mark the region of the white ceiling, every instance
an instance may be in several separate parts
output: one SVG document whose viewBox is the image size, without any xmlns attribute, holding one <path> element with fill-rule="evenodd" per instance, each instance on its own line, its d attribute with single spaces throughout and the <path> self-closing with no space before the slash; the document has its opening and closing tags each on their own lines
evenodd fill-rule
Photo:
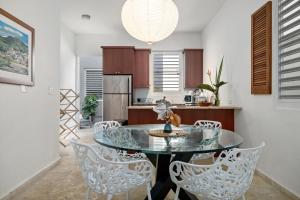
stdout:
<svg viewBox="0 0 300 200">
<path fill-rule="evenodd" d="M 61 14 L 62 22 L 66 25 L 73 31 L 76 33 L 105 34 L 111 34 L 125 31 L 122 25 L 120 15 L 122 6 L 125 0 L 60 0 L 61 4 Z M 200 32 L 205 26 L 215 15 L 221 7 L 225 0 L 174 0 L 179 10 L 179 21 L 175 32 Z M 87 14 L 91 15 L 91 21 L 84 21 L 80 18 L 82 14 Z"/>
</svg>

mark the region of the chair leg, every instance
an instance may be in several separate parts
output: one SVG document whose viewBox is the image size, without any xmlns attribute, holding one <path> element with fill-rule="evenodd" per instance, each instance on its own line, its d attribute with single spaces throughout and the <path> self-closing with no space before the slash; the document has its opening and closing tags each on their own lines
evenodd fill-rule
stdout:
<svg viewBox="0 0 300 200">
<path fill-rule="evenodd" d="M 242 198 L 242 200 L 246 200 L 245 195 L 243 195 Z"/>
<path fill-rule="evenodd" d="M 93 198 L 91 196 L 92 192 L 90 188 L 88 188 L 86 194 L 86 200 L 90 200 Z"/>
<path fill-rule="evenodd" d="M 176 191 L 175 195 L 175 199 L 173 200 L 178 200 L 180 189 L 180 187 L 178 185 Z"/>
<path fill-rule="evenodd" d="M 129 200 L 130 199 L 129 196 L 129 191 L 127 191 L 126 194 L 126 199 Z"/>
<path fill-rule="evenodd" d="M 148 200 L 152 200 L 151 193 L 151 182 L 150 182 L 148 183 L 147 184 L 147 192 Z"/>
<path fill-rule="evenodd" d="M 107 200 L 111 200 L 113 196 L 112 194 L 107 194 Z"/>
<path fill-rule="evenodd" d="M 215 158 L 213 154 L 212 156 L 212 158 L 213 164 L 215 162 Z"/>
</svg>

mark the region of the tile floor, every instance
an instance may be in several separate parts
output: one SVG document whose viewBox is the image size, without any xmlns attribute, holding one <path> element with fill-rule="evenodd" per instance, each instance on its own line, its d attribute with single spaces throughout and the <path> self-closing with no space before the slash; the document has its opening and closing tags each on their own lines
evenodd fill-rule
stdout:
<svg viewBox="0 0 300 200">
<path fill-rule="evenodd" d="M 75 161 L 73 152 L 70 146 L 66 148 L 61 147 L 61 159 L 57 165 L 33 182 L 26 186 L 9 199 L 12 200 L 81 200 L 85 198 L 85 193 L 86 189 L 78 167 Z M 278 190 L 258 176 L 255 176 L 252 184 L 249 190 L 246 194 L 246 200 L 293 200 Z M 130 200 L 142 200 L 146 195 L 145 187 L 141 187 L 130 192 Z M 80 140 L 88 143 L 92 141 L 91 130 L 85 130 L 80 132 L 83 139 Z M 122 194 L 113 198 L 113 200 L 117 200 L 126 199 L 126 195 Z M 171 200 L 175 196 L 171 191 L 166 199 L 167 200 Z M 105 200 L 105 196 L 99 196 L 97 200 Z"/>
</svg>

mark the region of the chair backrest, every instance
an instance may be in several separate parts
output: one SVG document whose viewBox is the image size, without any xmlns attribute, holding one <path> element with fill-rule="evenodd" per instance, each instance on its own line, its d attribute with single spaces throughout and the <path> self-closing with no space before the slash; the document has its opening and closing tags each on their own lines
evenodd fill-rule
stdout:
<svg viewBox="0 0 300 200">
<path fill-rule="evenodd" d="M 214 196 L 219 196 L 222 200 L 222 195 L 226 194 L 230 194 L 231 199 L 236 199 L 243 195 L 247 191 L 251 184 L 256 166 L 258 160 L 262 150 L 266 143 L 263 143 L 259 146 L 254 148 L 244 149 L 239 149 L 237 148 L 222 152 L 219 156 L 214 165 L 216 167 L 212 170 L 211 174 L 214 180 L 223 180 L 221 181 L 211 181 L 214 183 L 212 187 L 219 188 L 212 192 Z"/>
<path fill-rule="evenodd" d="M 110 129 L 111 128 L 116 128 L 121 127 L 121 124 L 119 122 L 115 121 L 103 121 L 95 123 L 94 128 L 94 133 L 97 133 L 101 131 Z"/>
<path fill-rule="evenodd" d="M 220 129 L 222 128 L 222 124 L 221 123 L 217 121 L 201 120 L 197 120 L 194 124 L 195 127 L 211 128 L 220 128 Z"/>
<path fill-rule="evenodd" d="M 106 186 L 107 179 L 106 177 L 107 169 L 113 164 L 109 162 L 109 161 L 102 158 L 96 152 L 91 146 L 80 143 L 73 141 L 71 141 L 72 146 L 74 150 L 76 157 L 76 158 L 79 163 L 82 175 L 88 187 L 94 191 L 96 191 L 100 193 L 104 191 Z"/>
<path fill-rule="evenodd" d="M 137 179 L 140 181 L 134 182 L 136 179 L 131 179 L 123 173 L 129 173 L 135 177 L 143 177 L 144 181 L 150 181 L 152 177 L 152 165 L 149 161 L 145 160 L 123 161 L 114 160 L 113 155 L 113 151 L 111 156 L 108 148 L 104 148 L 100 151 L 105 151 L 103 152 L 97 153 L 91 145 L 87 145 L 79 143 L 75 141 L 71 141 L 77 159 L 80 165 L 82 175 L 88 187 L 93 191 L 100 193 L 105 193 L 112 194 L 127 191 L 129 184 L 135 185 L 139 185 L 141 179 Z"/>
</svg>

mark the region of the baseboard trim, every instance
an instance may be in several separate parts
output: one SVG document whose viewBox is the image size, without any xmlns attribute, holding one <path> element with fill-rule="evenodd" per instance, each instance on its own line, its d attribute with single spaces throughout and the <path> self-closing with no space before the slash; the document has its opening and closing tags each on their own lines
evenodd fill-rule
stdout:
<svg viewBox="0 0 300 200">
<path fill-rule="evenodd" d="M 256 169 L 255 171 L 256 175 L 257 175 L 270 184 L 276 188 L 280 191 L 285 194 L 289 197 L 294 200 L 300 200 L 300 197 L 298 196 L 294 193 L 289 190 L 285 187 L 274 180 L 268 176 L 260 170 Z"/>
<path fill-rule="evenodd" d="M 58 157 L 58 158 L 45 167 L 43 168 L 32 176 L 25 180 L 21 183 L 13 190 L 7 194 L 1 197 L 0 200 L 8 200 L 12 198 L 16 195 L 25 190 L 29 185 L 37 180 L 44 175 L 50 170 L 58 164 L 61 158 L 62 157 Z"/>
</svg>

